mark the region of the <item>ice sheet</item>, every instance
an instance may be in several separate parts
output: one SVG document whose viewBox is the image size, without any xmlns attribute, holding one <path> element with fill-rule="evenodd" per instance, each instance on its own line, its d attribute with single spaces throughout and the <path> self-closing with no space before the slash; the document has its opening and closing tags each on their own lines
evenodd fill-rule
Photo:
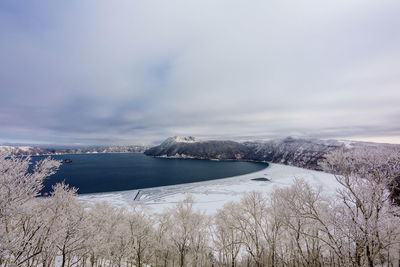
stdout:
<svg viewBox="0 0 400 267">
<path fill-rule="evenodd" d="M 80 195 L 79 198 L 84 201 L 92 202 L 101 201 L 107 201 L 113 205 L 118 206 L 127 206 L 136 201 L 146 204 L 156 213 L 161 212 L 166 208 L 171 208 L 178 202 L 184 199 L 187 194 L 191 194 L 196 201 L 194 206 L 208 214 L 213 214 L 226 203 L 230 201 L 238 201 L 247 193 L 253 191 L 259 191 L 268 194 L 276 187 L 288 186 L 292 184 L 294 178 L 302 178 L 314 186 L 321 186 L 324 192 L 328 194 L 334 193 L 339 185 L 332 174 L 278 164 L 270 164 L 268 167 L 260 171 L 244 175 L 214 180 L 169 186 L 158 187 L 136 190 Z M 271 181 L 254 181 L 253 178 L 261 178 L 263 177 L 267 178 Z"/>
</svg>

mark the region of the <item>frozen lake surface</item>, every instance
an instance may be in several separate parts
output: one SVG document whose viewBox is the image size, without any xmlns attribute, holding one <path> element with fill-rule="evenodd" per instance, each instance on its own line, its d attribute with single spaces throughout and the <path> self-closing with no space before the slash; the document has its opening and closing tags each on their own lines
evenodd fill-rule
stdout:
<svg viewBox="0 0 400 267">
<path fill-rule="evenodd" d="M 158 187 L 136 190 L 82 195 L 78 197 L 82 200 L 92 202 L 103 201 L 107 201 L 116 206 L 127 206 L 136 201 L 146 204 L 156 213 L 161 212 L 166 208 L 172 207 L 178 202 L 184 199 L 187 194 L 191 194 L 196 201 L 194 206 L 208 214 L 213 214 L 226 203 L 232 201 L 238 201 L 242 198 L 244 194 L 253 191 L 259 191 L 265 193 L 269 193 L 276 187 L 288 186 L 292 184 L 294 178 L 302 178 L 314 186 L 321 186 L 326 195 L 335 193 L 338 184 L 332 174 L 278 164 L 270 164 L 268 168 L 248 174 L 221 179 L 200 182 Z M 261 181 L 251 180 L 255 178 L 266 178 L 270 181 Z"/>
</svg>

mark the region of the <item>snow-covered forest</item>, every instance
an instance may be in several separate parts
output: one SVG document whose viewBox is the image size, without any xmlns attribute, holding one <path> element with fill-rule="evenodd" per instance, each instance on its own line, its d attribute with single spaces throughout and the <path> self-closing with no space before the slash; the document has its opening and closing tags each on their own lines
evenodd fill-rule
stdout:
<svg viewBox="0 0 400 267">
<path fill-rule="evenodd" d="M 326 194 L 320 188 L 312 187 L 305 179 L 295 178 L 291 186 L 276 188 L 268 195 L 257 192 L 249 193 L 239 201 L 228 203 L 214 215 L 207 215 L 193 207 L 193 199 L 189 194 L 185 200 L 161 213 L 151 212 L 150 208 L 139 203 L 126 207 L 115 207 L 105 202 L 93 204 L 78 200 L 76 190 L 63 184 L 54 185 L 52 194 L 47 198 L 38 197 L 44 179 L 58 170 L 60 163 L 49 158 L 40 162 L 29 172 L 30 158 L 15 157 L 5 153 L 0 154 L 0 266 L 216 266 L 352 266 L 399 265 L 400 216 L 398 193 L 400 174 L 400 153 L 387 148 L 331 152 L 321 166 L 328 172 L 334 173 L 340 187 L 334 196 Z"/>
</svg>

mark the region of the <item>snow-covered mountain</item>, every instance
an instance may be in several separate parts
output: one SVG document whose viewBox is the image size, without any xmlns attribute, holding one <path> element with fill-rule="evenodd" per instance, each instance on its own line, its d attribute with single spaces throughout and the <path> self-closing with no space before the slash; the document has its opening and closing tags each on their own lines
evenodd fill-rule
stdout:
<svg viewBox="0 0 400 267">
<path fill-rule="evenodd" d="M 186 158 L 207 159 L 230 160 L 244 159 L 252 152 L 251 148 L 244 144 L 232 141 L 222 140 L 210 140 L 204 141 L 191 137 L 179 137 L 175 136 L 166 139 L 164 142 L 157 146 L 151 148 L 145 151 L 145 154 L 151 156 L 173 158 Z"/>
<path fill-rule="evenodd" d="M 192 136 L 181 137 L 179 136 L 174 136 L 166 139 L 163 143 L 164 144 L 168 144 L 176 142 L 181 143 L 189 143 L 200 142 L 201 140 L 196 138 Z"/>
<path fill-rule="evenodd" d="M 350 146 L 342 142 L 335 140 L 304 139 L 299 139 L 290 137 L 287 138 L 265 142 L 256 142 L 252 143 L 250 142 L 246 143 L 250 148 L 251 146 L 253 152 L 249 155 L 249 159 L 257 161 L 266 161 L 276 163 L 280 163 L 288 165 L 311 169 L 318 170 L 320 169 L 318 163 L 323 159 L 325 154 L 336 149 L 349 149 Z"/>
<path fill-rule="evenodd" d="M 158 146 L 153 147 L 145 151 L 146 155 L 159 157 L 178 158 L 218 159 L 237 160 L 266 161 L 274 163 L 280 163 L 293 166 L 317 170 L 320 170 L 319 162 L 324 159 L 324 155 L 332 150 L 343 149 L 347 150 L 357 147 L 365 146 L 369 147 L 380 146 L 392 146 L 400 149 L 400 145 L 381 144 L 373 143 L 349 141 L 329 140 L 295 138 L 291 137 L 263 142 L 238 142 L 222 140 L 201 141 L 193 137 L 170 137 Z"/>
</svg>

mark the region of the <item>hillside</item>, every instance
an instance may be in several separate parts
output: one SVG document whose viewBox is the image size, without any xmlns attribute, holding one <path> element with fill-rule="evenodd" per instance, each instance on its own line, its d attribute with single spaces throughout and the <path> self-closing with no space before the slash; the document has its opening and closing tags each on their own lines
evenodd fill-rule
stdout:
<svg viewBox="0 0 400 267">
<path fill-rule="evenodd" d="M 400 145 L 382 144 L 363 142 L 313 139 L 295 138 L 291 137 L 263 142 L 239 142 L 223 140 L 212 140 L 204 141 L 191 137 L 179 137 L 175 136 L 167 139 L 162 143 L 143 152 L 149 156 L 172 158 L 220 159 L 221 160 L 247 160 L 264 162 L 265 161 L 316 170 L 320 170 L 318 163 L 324 159 L 325 154 L 331 151 L 339 149 L 347 150 L 359 147 L 380 147 L 385 146 L 395 148 L 400 150 Z"/>
<path fill-rule="evenodd" d="M 203 141 L 196 139 L 193 137 L 179 137 L 175 136 L 167 139 L 162 143 L 145 151 L 144 154 L 151 156 L 173 158 L 186 158 L 207 159 L 230 160 L 247 159 L 252 152 L 252 148 L 244 144 L 232 141 L 222 140 L 215 140 Z"/>
</svg>

